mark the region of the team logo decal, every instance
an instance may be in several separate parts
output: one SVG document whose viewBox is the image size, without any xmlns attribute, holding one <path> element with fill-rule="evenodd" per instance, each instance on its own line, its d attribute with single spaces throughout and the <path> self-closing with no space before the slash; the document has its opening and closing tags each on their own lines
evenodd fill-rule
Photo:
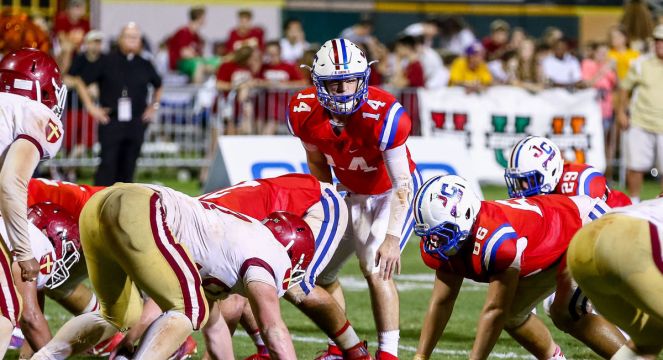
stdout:
<svg viewBox="0 0 663 360">
<path fill-rule="evenodd" d="M 54 120 L 49 119 L 49 121 L 46 127 L 46 138 L 48 142 L 53 143 L 57 142 L 60 138 L 62 135 L 62 131 L 58 125 L 58 124 L 53 121 Z"/>
<path fill-rule="evenodd" d="M 551 131 L 546 136 L 558 145 L 563 156 L 566 161 L 577 163 L 586 163 L 586 152 L 591 148 L 590 135 L 585 132 L 586 117 L 577 115 L 568 117 L 557 116 L 552 119 L 551 126 Z"/>
<path fill-rule="evenodd" d="M 465 140 L 466 146 L 468 149 L 471 145 L 471 135 L 469 130 L 467 130 L 468 117 L 468 113 L 452 113 L 441 111 L 432 111 L 430 116 L 435 127 L 433 131 L 437 133 L 449 134 L 463 137 Z M 451 121 L 447 121 L 450 117 Z"/>
<path fill-rule="evenodd" d="M 507 115 L 491 115 L 491 124 L 493 128 L 493 132 L 486 133 L 486 143 L 487 147 L 493 150 L 496 162 L 504 168 L 506 168 L 508 164 L 508 156 L 507 152 L 521 139 L 527 135 L 526 131 L 531 122 L 531 118 L 528 116 L 516 116 L 513 128 L 509 127 Z"/>
<path fill-rule="evenodd" d="M 53 258 L 51 253 L 47 254 L 41 258 L 40 263 L 40 273 L 44 275 L 47 275 L 51 273 L 54 263 Z"/>
</svg>

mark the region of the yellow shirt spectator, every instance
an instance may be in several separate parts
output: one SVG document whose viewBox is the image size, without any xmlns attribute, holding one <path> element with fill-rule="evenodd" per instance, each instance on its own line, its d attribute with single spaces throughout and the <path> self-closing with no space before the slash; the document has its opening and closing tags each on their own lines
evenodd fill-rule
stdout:
<svg viewBox="0 0 663 360">
<path fill-rule="evenodd" d="M 631 49 L 627 49 L 623 51 L 619 51 L 612 49 L 607 53 L 609 58 L 615 61 L 616 65 L 616 69 L 619 80 L 623 80 L 626 76 L 631 62 L 640 56 L 640 54 L 638 51 Z"/>
<path fill-rule="evenodd" d="M 484 86 L 492 85 L 491 84 L 493 80 L 492 76 L 486 63 L 482 60 L 474 70 L 470 69 L 468 62 L 468 58 L 463 56 L 456 59 L 451 65 L 449 85 L 453 86 L 457 85 L 461 86 L 470 84 L 473 85 L 480 84 Z"/>
</svg>

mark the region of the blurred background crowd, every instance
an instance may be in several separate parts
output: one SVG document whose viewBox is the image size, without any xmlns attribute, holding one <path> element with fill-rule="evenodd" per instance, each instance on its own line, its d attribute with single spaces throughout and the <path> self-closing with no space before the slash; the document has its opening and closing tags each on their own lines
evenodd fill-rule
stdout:
<svg viewBox="0 0 663 360">
<path fill-rule="evenodd" d="M 51 52 L 55 56 L 71 87 L 99 102 L 100 59 L 112 52 L 131 53 L 150 61 L 161 79 L 155 88 L 193 88 L 196 92 L 196 106 L 208 109 L 220 119 L 214 131 L 224 134 L 286 134 L 285 111 L 291 91 L 312 84 L 308 70 L 300 65 L 310 65 L 321 42 L 310 40 L 302 18 L 283 16 L 281 32 L 270 32 L 255 20 L 252 8 L 242 9 L 221 19 L 209 17 L 204 6 L 190 6 L 186 23 L 175 24 L 164 20 L 162 27 L 168 35 L 160 39 L 151 39 L 141 32 L 141 19 L 135 19 L 135 24 L 125 25 L 119 33 L 103 33 L 91 25 L 89 0 L 58 1 L 57 12 L 48 16 L 34 9 L 4 5 L 0 18 L 0 54 L 26 45 Z M 587 88 L 597 88 L 600 99 L 608 157 L 614 157 L 619 137 L 614 118 L 619 106 L 619 84 L 626 76 L 631 62 L 653 48 L 653 32 L 658 21 L 655 3 L 642 0 L 625 0 L 619 21 L 604 27 L 607 31 L 590 39 L 580 39 L 577 33 L 567 35 L 563 26 L 547 26 L 536 35 L 498 16 L 492 17 L 478 32 L 461 16 L 445 13 L 420 16 L 421 21 L 408 24 L 388 40 L 374 33 L 376 24 L 370 14 L 362 14 L 355 24 L 328 30 L 361 46 L 373 63 L 370 84 L 383 87 L 395 93 L 416 122 L 418 117 L 416 92 L 418 88 L 435 89 L 460 85 L 469 93 L 479 93 L 494 85 L 511 85 L 535 92 L 550 88 L 562 88 L 572 91 Z M 89 151 L 97 140 L 97 124 L 108 120 L 109 113 L 101 105 L 96 107 L 74 92 L 66 113 L 67 141 L 65 148 L 68 153 Z M 216 26 L 218 22 L 235 23 L 224 38 L 204 38 L 202 29 Z M 131 36 L 141 39 L 131 46 Z M 161 118 L 170 115 L 161 109 Z M 170 122 L 178 123 L 176 114 Z"/>
</svg>

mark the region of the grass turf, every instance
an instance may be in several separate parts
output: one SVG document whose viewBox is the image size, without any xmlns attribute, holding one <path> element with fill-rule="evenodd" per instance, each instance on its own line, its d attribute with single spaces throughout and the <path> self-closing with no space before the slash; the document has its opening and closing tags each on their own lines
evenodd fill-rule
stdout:
<svg viewBox="0 0 663 360">
<path fill-rule="evenodd" d="M 402 266 L 403 272 L 398 279 L 400 299 L 401 346 L 399 356 L 405 359 L 412 358 L 418 342 L 419 333 L 428 304 L 432 287 L 433 272 L 420 261 L 417 238 L 412 238 L 404 250 L 402 257 Z M 438 344 L 432 359 L 466 359 L 473 343 L 478 316 L 485 298 L 486 286 L 466 282 L 456 302 L 454 312 L 445 332 Z M 349 318 L 360 337 L 369 341 L 369 349 L 374 352 L 377 346 L 377 341 L 368 292 L 356 261 L 348 261 L 341 275 L 341 282 L 344 286 Z M 281 307 L 283 317 L 292 335 L 299 359 L 313 359 L 318 351 L 326 348 L 326 340 L 324 335 L 313 323 L 290 304 L 282 300 Z M 554 339 L 560 344 L 568 359 L 599 359 L 588 348 L 576 340 L 557 330 L 546 316 L 542 315 L 543 319 L 552 331 Z M 503 332 L 493 351 L 491 358 L 529 358 L 528 353 Z M 161 183 L 192 195 L 196 194 L 200 191 L 197 183 L 193 181 L 182 183 L 162 177 L 142 176 L 138 181 L 156 183 Z M 47 300 L 46 313 L 53 332 L 71 317 L 66 311 L 54 302 Z M 253 344 L 243 331 L 238 331 L 233 340 L 236 358 L 242 359 L 255 351 Z M 497 199 L 506 197 L 506 189 L 501 186 L 483 186 L 485 199 Z M 651 182 L 645 183 L 642 199 L 653 198 L 660 192 L 658 184 Z M 204 352 L 204 346 L 201 334 L 197 333 L 193 336 L 199 342 L 198 353 L 193 359 L 201 359 Z M 11 351 L 7 354 L 6 359 L 18 359 L 18 352 Z M 79 356 L 74 359 L 87 359 L 92 357 Z M 539 306 L 539 314 L 543 313 Z"/>
</svg>

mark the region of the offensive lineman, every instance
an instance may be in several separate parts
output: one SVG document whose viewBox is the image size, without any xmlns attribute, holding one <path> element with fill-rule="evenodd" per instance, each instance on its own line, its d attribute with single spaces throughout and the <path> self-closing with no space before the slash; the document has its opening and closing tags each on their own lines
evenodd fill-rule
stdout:
<svg viewBox="0 0 663 360">
<path fill-rule="evenodd" d="M 22 282 L 36 281 L 40 266 L 32 250 L 28 229 L 27 208 L 27 186 L 30 178 L 41 160 L 54 157 L 61 146 L 63 130 L 60 118 L 62 113 L 67 91 L 56 63 L 50 56 L 39 50 L 26 48 L 6 54 L 0 61 L 0 154 L 0 209 L 7 231 L 8 242 L 11 244 L 13 260 L 3 242 L 0 258 L 0 286 L 7 290 L 0 303 L 0 357 L 4 357 L 12 335 L 12 331 L 20 317 L 21 303 L 11 273 L 12 264 L 19 266 Z"/>
</svg>

